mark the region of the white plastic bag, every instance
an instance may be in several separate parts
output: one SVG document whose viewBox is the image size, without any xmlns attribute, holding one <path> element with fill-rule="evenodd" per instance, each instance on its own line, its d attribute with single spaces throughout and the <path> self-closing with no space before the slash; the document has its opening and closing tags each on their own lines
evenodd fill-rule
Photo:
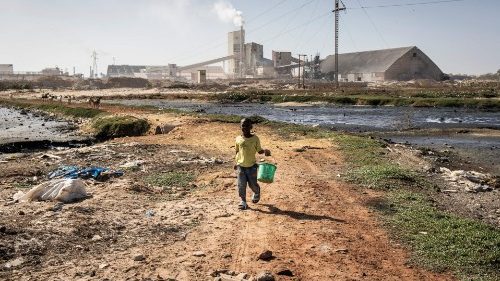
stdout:
<svg viewBox="0 0 500 281">
<path fill-rule="evenodd" d="M 78 179 L 53 179 L 55 180 L 48 181 L 34 187 L 27 193 L 19 199 L 20 202 L 41 201 L 59 201 L 65 203 L 69 203 L 81 199 L 86 198 L 88 195 L 85 189 L 85 184 L 82 180 Z"/>
</svg>

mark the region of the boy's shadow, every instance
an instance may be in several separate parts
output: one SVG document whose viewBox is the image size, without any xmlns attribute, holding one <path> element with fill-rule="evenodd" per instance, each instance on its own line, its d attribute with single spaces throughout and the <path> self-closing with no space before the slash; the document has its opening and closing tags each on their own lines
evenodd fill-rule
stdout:
<svg viewBox="0 0 500 281">
<path fill-rule="evenodd" d="M 280 209 L 271 204 L 260 204 L 260 205 L 268 208 L 268 211 L 260 209 L 254 208 L 252 208 L 252 210 L 266 214 L 281 215 L 289 216 L 290 217 L 297 220 L 314 220 L 312 221 L 321 220 L 326 220 L 333 221 L 341 223 L 346 223 L 346 221 L 342 219 L 334 218 L 329 216 L 317 215 L 313 215 L 305 213 L 293 211 L 283 210 Z"/>
</svg>

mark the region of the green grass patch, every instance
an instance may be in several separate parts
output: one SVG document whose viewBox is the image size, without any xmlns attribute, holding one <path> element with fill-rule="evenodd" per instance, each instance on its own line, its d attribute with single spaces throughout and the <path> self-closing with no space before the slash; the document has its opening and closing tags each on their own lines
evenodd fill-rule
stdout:
<svg viewBox="0 0 500 281">
<path fill-rule="evenodd" d="M 362 166 L 348 171 L 346 175 L 349 181 L 362 184 L 371 188 L 378 189 L 384 189 L 399 188 L 401 183 L 404 182 L 410 185 L 414 185 L 419 183 L 419 176 L 411 170 L 404 169 L 397 165 L 384 163 L 384 164 Z"/>
<path fill-rule="evenodd" d="M 188 185 L 196 178 L 192 173 L 181 171 L 182 172 L 176 171 L 161 173 L 152 175 L 145 178 L 145 182 L 154 186 L 162 188 L 163 190 L 167 190 L 173 187 L 179 187 L 183 188 L 188 187 Z"/>
<path fill-rule="evenodd" d="M 109 116 L 111 117 L 104 116 L 106 117 L 95 118 L 92 123 L 92 127 L 96 130 L 96 138 L 102 140 L 120 137 L 131 136 L 138 136 L 143 135 L 149 130 L 150 126 L 147 120 L 138 118 L 131 116 Z"/>
<path fill-rule="evenodd" d="M 388 202 L 389 207 L 383 210 L 386 220 L 394 234 L 411 246 L 413 253 L 413 259 L 416 263 L 437 271 L 454 271 L 462 280 L 498 280 L 498 272 L 500 272 L 500 231 L 491 226 L 473 220 L 451 215 L 437 209 L 431 205 L 425 195 L 406 191 L 394 191 L 389 193 Z"/>
<path fill-rule="evenodd" d="M 388 190 L 386 194 L 387 198 L 383 203 L 374 205 L 381 212 L 388 229 L 400 240 L 410 247 L 412 251 L 412 261 L 416 264 L 435 271 L 450 271 L 463 280 L 499 280 L 497 276 L 500 269 L 500 231 L 491 226 L 471 219 L 467 219 L 438 210 L 424 193 L 429 192 L 428 187 L 433 186 L 423 176 L 416 172 L 396 164 L 391 163 L 385 152 L 383 143 L 366 137 L 343 134 L 331 134 L 332 138 L 343 153 L 347 163 L 345 180 L 369 187 Z"/>
<path fill-rule="evenodd" d="M 40 104 L 31 106 L 31 108 L 35 108 L 39 110 L 61 114 L 65 116 L 80 118 L 93 118 L 99 115 L 103 115 L 105 112 L 99 109 L 80 107 L 70 107 L 62 105 L 56 104 Z"/>
</svg>

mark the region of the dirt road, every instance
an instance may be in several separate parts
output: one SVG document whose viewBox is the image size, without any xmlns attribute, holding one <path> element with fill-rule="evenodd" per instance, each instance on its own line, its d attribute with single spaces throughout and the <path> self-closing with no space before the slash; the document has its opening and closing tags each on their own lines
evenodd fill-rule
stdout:
<svg viewBox="0 0 500 281">
<path fill-rule="evenodd" d="M 121 139 L 91 148 L 86 153 L 69 150 L 53 153 L 65 157 L 65 161 L 46 163 L 46 170 L 62 163 L 75 162 L 87 163 L 92 159 L 98 159 L 99 164 L 113 166 L 132 158 L 145 160 L 143 171 L 126 173 L 124 177 L 104 183 L 89 183 L 89 190 L 94 196 L 82 202 L 67 205 L 58 213 L 51 209 L 54 203 L 25 203 L 0 207 L 1 216 L 0 225 L 4 226 L 0 250 L 2 262 L 23 257 L 23 264 L 0 270 L 0 278 L 9 280 L 213 280 L 221 271 L 232 274 L 247 273 L 250 277 L 266 270 L 272 272 L 277 280 L 453 280 L 451 276 L 432 273 L 412 266 L 408 261 L 407 251 L 391 240 L 381 226 L 378 216 L 367 207 L 366 203 L 381 195 L 375 192 L 346 184 L 338 177 L 343 164 L 340 154 L 331 142 L 324 140 L 299 138 L 285 139 L 257 125 L 256 131 L 265 147 L 270 149 L 278 166 L 276 182 L 272 184 L 263 184 L 261 202 L 250 205 L 250 210 L 237 211 L 238 200 L 235 185 L 236 177 L 232 169 L 233 141 L 239 131 L 238 124 L 225 124 L 168 115 L 148 115 L 149 119 L 156 123 L 174 122 L 180 125 L 170 134 Z M 141 183 L 145 176 L 169 169 L 181 169 L 196 174 L 196 181 L 189 193 L 167 198 L 164 194 L 151 192 Z M 7 162 L 2 175 L 1 197 L 6 198 L 16 191 L 12 186 L 12 182 L 40 171 L 40 166 L 32 161 L 42 161 L 38 155 L 31 155 Z M 179 164 L 179 154 L 186 159 L 222 159 L 223 164 Z M 268 261 L 258 260 L 259 253 L 271 250 L 274 256 Z M 294 276 L 277 275 L 287 268 Z M 24 175 L 19 174 L 20 167 L 24 168 Z M 150 209 L 154 215 L 144 215 Z M 27 250 L 18 250 L 24 246 Z"/>
</svg>

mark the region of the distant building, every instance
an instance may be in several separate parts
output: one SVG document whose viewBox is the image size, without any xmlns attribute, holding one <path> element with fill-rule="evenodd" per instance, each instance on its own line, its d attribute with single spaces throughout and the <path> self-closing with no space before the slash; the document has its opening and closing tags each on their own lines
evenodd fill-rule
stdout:
<svg viewBox="0 0 500 281">
<path fill-rule="evenodd" d="M 146 67 L 147 66 L 141 65 L 108 65 L 107 74 L 108 77 L 136 77 L 136 75 L 134 74 L 140 73 L 145 71 Z"/>
<path fill-rule="evenodd" d="M 228 73 L 236 77 L 240 76 L 240 66 L 242 63 L 241 58 L 245 59 L 244 58 L 244 54 L 245 50 L 244 51 L 245 39 L 245 30 L 241 29 L 241 30 L 230 32 L 228 34 L 228 55 L 235 57 L 230 60 L 228 66 Z"/>
<path fill-rule="evenodd" d="M 48 76 L 58 76 L 63 75 L 63 72 L 57 67 L 53 68 L 46 68 L 41 70 L 40 74 Z"/>
<path fill-rule="evenodd" d="M 415 46 L 409 47 L 369 51 L 352 53 L 339 54 L 339 77 L 341 81 L 363 81 L 367 82 L 376 81 L 394 80 L 399 81 L 406 81 L 414 79 L 430 79 L 440 81 L 443 77 L 443 73 L 439 68 L 428 56 Z M 333 76 L 335 72 L 335 55 L 330 55 L 320 63 L 320 69 L 322 73 Z"/>
<path fill-rule="evenodd" d="M 11 74 L 15 73 L 13 71 L 13 65 L 11 64 L 0 64 L 0 74 Z"/>
</svg>

